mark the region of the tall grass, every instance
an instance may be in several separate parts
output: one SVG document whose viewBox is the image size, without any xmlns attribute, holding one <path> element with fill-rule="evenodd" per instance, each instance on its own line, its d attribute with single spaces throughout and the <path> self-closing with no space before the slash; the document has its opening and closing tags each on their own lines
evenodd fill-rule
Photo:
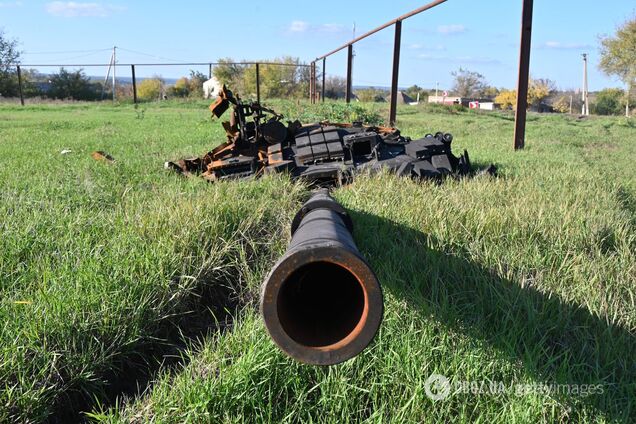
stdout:
<svg viewBox="0 0 636 424">
<path fill-rule="evenodd" d="M 636 418 L 635 316 L 636 280 L 636 172 L 630 162 L 636 155 L 636 134 L 629 122 L 619 118 L 585 119 L 531 115 L 526 151 L 512 152 L 512 120 L 508 115 L 418 107 L 400 107 L 397 123 L 404 134 L 416 137 L 439 130 L 454 133 L 454 150 L 467 149 L 478 166 L 496 162 L 502 177 L 420 184 L 388 175 L 362 177 L 334 194 L 353 215 L 357 244 L 376 271 L 385 291 L 385 318 L 375 343 L 359 357 L 331 368 L 305 367 L 285 357 L 270 341 L 253 304 L 261 279 L 288 241 L 288 225 L 307 189 L 282 177 L 214 185 L 175 177 L 161 170 L 163 160 L 206 152 L 223 137 L 218 125 L 210 126 L 206 109 L 170 102 L 135 110 L 131 105 L 0 107 L 0 232 L 0 421 L 39 421 L 51 416 L 64 418 L 63 408 L 89 411 L 92 419 L 113 422 L 371 421 L 414 422 L 479 421 L 483 422 L 632 421 Z M 604 392 L 586 396 L 570 393 L 488 394 L 454 393 L 443 402 L 426 397 L 426 379 L 435 372 L 455 381 L 496 381 L 508 386 L 538 384 L 600 384 Z M 148 369 L 155 382 L 142 396 L 112 398 L 120 381 L 134 378 L 134 368 Z M 281 104 L 291 119 L 321 113 L 304 104 Z M 161 360 L 166 344 L 177 345 L 170 353 L 182 356 L 181 366 L 147 365 Z M 92 161 L 91 150 L 105 150 L 117 159 L 113 165 Z M 225 306 L 234 320 L 223 332 L 213 320 L 226 317 Z"/>
</svg>

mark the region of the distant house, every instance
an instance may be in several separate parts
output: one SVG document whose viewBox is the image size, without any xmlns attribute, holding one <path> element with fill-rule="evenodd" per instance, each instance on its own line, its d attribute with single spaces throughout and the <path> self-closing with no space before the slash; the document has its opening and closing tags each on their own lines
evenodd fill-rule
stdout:
<svg viewBox="0 0 636 424">
<path fill-rule="evenodd" d="M 429 96 L 428 103 L 435 103 L 449 105 L 457 104 L 469 108 L 473 109 L 490 110 L 495 110 L 500 108 L 499 104 L 494 103 L 492 99 L 485 98 L 481 99 L 477 98 L 453 97 Z"/>
<path fill-rule="evenodd" d="M 203 83 L 203 88 L 204 98 L 207 99 L 215 98 L 221 90 L 223 85 L 213 76 L 213 77 L 209 79 Z"/>
<path fill-rule="evenodd" d="M 462 104 L 462 98 L 460 97 L 446 96 L 429 96 L 428 98 L 428 102 L 431 103 L 450 105 L 457 104 Z"/>
<path fill-rule="evenodd" d="M 500 109 L 500 105 L 492 101 L 492 100 L 487 99 L 485 100 L 480 100 L 470 101 L 469 104 L 469 108 L 473 109 L 488 110 L 495 110 Z"/>
<path fill-rule="evenodd" d="M 397 104 L 411 104 L 416 102 L 412 99 L 412 98 L 402 91 L 398 91 L 397 94 Z M 391 98 L 389 94 L 386 99 L 389 103 L 391 99 Z"/>
</svg>

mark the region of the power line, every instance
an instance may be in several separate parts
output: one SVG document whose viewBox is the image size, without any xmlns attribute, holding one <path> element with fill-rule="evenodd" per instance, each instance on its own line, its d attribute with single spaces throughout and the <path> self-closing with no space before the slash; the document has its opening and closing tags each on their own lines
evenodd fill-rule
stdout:
<svg viewBox="0 0 636 424">
<path fill-rule="evenodd" d="M 164 57 L 147 53 L 142 52 L 129 49 L 121 47 L 117 47 L 121 50 L 136 54 L 159 59 L 166 60 L 174 62 L 183 62 L 180 60 L 178 60 Z"/>
<path fill-rule="evenodd" d="M 39 52 L 23 52 L 23 54 L 28 55 L 45 55 L 62 54 L 83 53 L 93 53 L 107 51 L 112 50 L 109 48 L 104 49 L 84 50 L 75 50 L 61 51 Z"/>
<path fill-rule="evenodd" d="M 92 56 L 98 53 L 102 53 L 104 52 L 103 50 L 99 50 L 92 53 L 85 54 L 77 56 L 70 57 L 63 59 L 59 59 L 62 61 L 64 61 L 76 59 L 85 57 Z"/>
</svg>

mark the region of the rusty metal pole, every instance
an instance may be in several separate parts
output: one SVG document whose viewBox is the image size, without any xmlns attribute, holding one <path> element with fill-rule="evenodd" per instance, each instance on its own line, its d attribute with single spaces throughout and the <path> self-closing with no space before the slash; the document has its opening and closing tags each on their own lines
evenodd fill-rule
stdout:
<svg viewBox="0 0 636 424">
<path fill-rule="evenodd" d="M 259 63 L 256 63 L 255 65 L 256 77 L 256 86 L 257 102 L 260 103 L 260 68 Z"/>
<path fill-rule="evenodd" d="M 323 58 L 322 69 L 322 77 L 321 96 L 321 101 L 324 102 L 325 98 L 325 88 L 326 68 L 326 58 Z"/>
<path fill-rule="evenodd" d="M 316 81 L 315 62 L 311 62 L 310 67 L 310 100 L 311 104 L 315 104 L 315 91 L 316 91 L 315 87 Z"/>
<path fill-rule="evenodd" d="M 24 106 L 24 100 L 22 84 L 21 75 L 21 68 L 18 64 L 17 66 L 17 70 L 18 84 L 20 100 L 22 106 Z"/>
<path fill-rule="evenodd" d="M 527 99 L 529 80 L 529 71 L 530 61 L 531 41 L 533 6 L 533 0 L 523 0 L 523 5 L 521 29 L 520 55 L 519 58 L 519 72 L 517 90 L 517 98 L 514 139 L 514 150 L 524 149 L 525 139 L 525 133 L 527 109 Z"/>
<path fill-rule="evenodd" d="M 394 47 L 393 58 L 392 81 L 390 99 L 389 126 L 395 126 L 396 117 L 398 85 L 400 54 L 402 21 L 398 20 L 395 24 L 395 32 Z"/>
<path fill-rule="evenodd" d="M 352 75 L 353 53 L 353 44 L 348 45 L 347 68 L 346 94 L 346 103 L 350 103 L 352 91 Z"/>
<path fill-rule="evenodd" d="M 317 92 L 317 69 L 316 62 L 312 62 L 313 66 L 313 98 L 312 102 L 315 104 L 317 100 L 318 93 Z"/>
<path fill-rule="evenodd" d="M 132 80 L 133 90 L 133 98 L 134 104 L 137 104 L 138 101 L 137 96 L 136 76 L 135 74 L 135 64 L 131 65 Z"/>
</svg>

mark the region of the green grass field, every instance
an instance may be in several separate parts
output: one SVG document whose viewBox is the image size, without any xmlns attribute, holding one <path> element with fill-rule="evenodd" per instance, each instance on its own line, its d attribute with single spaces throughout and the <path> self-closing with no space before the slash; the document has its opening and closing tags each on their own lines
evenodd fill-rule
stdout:
<svg viewBox="0 0 636 424">
<path fill-rule="evenodd" d="M 529 115 L 526 150 L 512 152 L 513 117 L 504 113 L 487 114 L 428 107 L 403 107 L 397 121 L 404 134 L 416 137 L 439 130 L 455 134 L 454 151 L 466 148 L 477 165 L 498 164 L 500 177 L 420 184 L 388 175 L 364 176 L 333 194 L 353 215 L 356 242 L 378 275 L 385 294 L 385 318 L 375 342 L 357 358 L 330 368 L 303 366 L 287 358 L 270 341 L 256 309 L 259 284 L 288 241 L 290 221 L 309 189 L 284 177 L 216 184 L 179 177 L 163 170 L 163 161 L 206 152 L 224 137 L 219 124 L 211 124 L 206 102 L 167 103 L 140 106 L 91 104 L 0 106 L 0 422 L 61 422 L 84 419 L 112 422 L 531 422 L 635 422 L 636 407 L 636 123 L 624 118 L 589 118 Z M 434 401 L 426 395 L 426 381 L 432 373 L 449 378 L 452 390 L 447 399 Z M 306 104 L 277 103 L 285 113 L 306 118 L 326 113 Z M 89 155 L 102 149 L 116 158 L 113 164 L 95 161 Z"/>
</svg>

